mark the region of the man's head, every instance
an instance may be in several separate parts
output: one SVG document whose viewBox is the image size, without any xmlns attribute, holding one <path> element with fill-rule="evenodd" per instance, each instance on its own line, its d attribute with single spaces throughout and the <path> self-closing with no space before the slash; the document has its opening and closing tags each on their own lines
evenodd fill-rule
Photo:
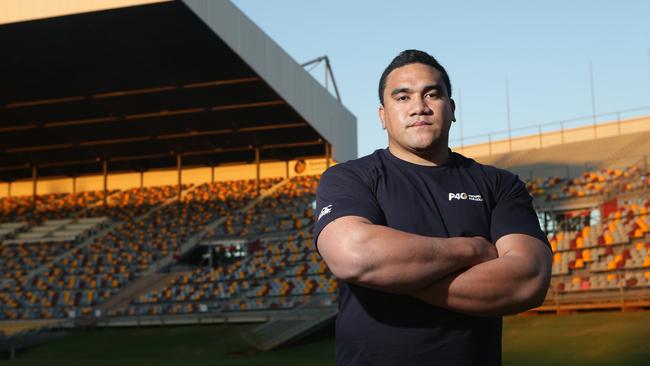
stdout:
<svg viewBox="0 0 650 366">
<path fill-rule="evenodd" d="M 383 72 L 380 78 L 378 91 L 380 104 L 384 106 L 384 92 L 386 85 L 386 80 L 389 74 L 395 69 L 409 64 L 418 63 L 428 65 L 442 73 L 443 81 L 447 89 L 448 95 L 451 99 L 452 94 L 452 90 L 449 76 L 443 66 L 432 56 L 420 50 L 405 50 L 393 59 Z"/>
<path fill-rule="evenodd" d="M 379 110 L 379 115 L 383 127 L 388 133 L 390 151 L 403 158 L 415 155 L 429 159 L 433 159 L 446 157 L 449 129 L 454 119 L 455 104 L 450 95 L 451 87 L 447 73 L 441 65 L 431 56 L 421 51 L 413 50 L 402 51 L 391 63 L 381 76 L 379 88 L 381 104 Z"/>
</svg>

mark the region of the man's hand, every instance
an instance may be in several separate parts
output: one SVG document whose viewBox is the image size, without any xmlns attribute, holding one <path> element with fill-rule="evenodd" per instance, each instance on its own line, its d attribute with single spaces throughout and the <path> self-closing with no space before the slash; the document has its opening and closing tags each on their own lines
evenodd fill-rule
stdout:
<svg viewBox="0 0 650 366">
<path fill-rule="evenodd" d="M 498 258 L 498 252 L 495 245 L 490 242 L 485 238 L 480 236 L 473 237 L 463 238 L 468 240 L 467 243 L 469 245 L 474 249 L 475 253 L 476 262 L 471 264 L 472 266 L 481 263 L 494 259 Z"/>
<path fill-rule="evenodd" d="M 367 287 L 399 294 L 408 294 L 432 285 L 437 281 L 455 272 L 497 257 L 495 247 L 485 239 L 480 237 L 466 237 L 444 238 L 429 237 L 413 234 L 374 224 L 362 217 L 354 216 L 345 216 L 332 221 L 322 230 L 317 241 L 318 250 L 332 272 L 340 279 Z"/>
</svg>

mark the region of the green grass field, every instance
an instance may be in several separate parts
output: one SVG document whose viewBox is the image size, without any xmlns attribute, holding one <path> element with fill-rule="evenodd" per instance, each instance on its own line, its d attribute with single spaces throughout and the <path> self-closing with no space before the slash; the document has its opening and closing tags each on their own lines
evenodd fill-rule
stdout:
<svg viewBox="0 0 650 366">
<path fill-rule="evenodd" d="M 128 365 L 154 364 L 158 366 L 187 365 L 332 365 L 334 361 L 334 341 L 330 333 L 326 332 L 300 344 L 264 353 L 251 352 L 239 334 L 252 326 L 242 325 L 166 327 L 131 329 L 102 329 L 74 334 L 70 337 L 17 353 L 17 359 L 5 363 L 9 365 Z M 601 313 L 555 316 L 511 317 L 504 319 L 504 365 L 576 365 L 650 365 L 650 312 L 635 313 Z"/>
<path fill-rule="evenodd" d="M 530 366 L 549 365 L 606 365 L 645 366 L 650 365 L 650 312 L 624 313 L 597 313 L 556 316 L 514 317 L 506 318 L 504 324 L 503 353 L 504 365 L 526 365 Z"/>
</svg>

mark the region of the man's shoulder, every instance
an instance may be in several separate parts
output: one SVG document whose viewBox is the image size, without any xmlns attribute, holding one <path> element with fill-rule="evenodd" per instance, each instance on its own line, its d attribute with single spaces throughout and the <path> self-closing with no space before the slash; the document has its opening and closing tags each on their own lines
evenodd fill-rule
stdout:
<svg viewBox="0 0 650 366">
<path fill-rule="evenodd" d="M 504 179 L 508 180 L 513 179 L 518 179 L 516 174 L 508 170 L 491 165 L 478 162 L 473 159 L 456 152 L 452 152 L 454 158 L 458 165 L 466 169 L 480 171 L 490 178 L 499 179 Z"/>
<path fill-rule="evenodd" d="M 480 163 L 473 159 L 454 152 L 454 158 L 458 165 L 471 172 L 471 176 L 478 177 L 484 181 L 497 196 L 501 196 L 502 193 L 516 190 L 525 189 L 525 183 L 520 179 L 518 175 L 508 170 L 487 164 Z"/>
<path fill-rule="evenodd" d="M 355 159 L 349 160 L 345 162 L 337 164 L 329 168 L 324 172 L 323 177 L 354 177 L 368 183 L 376 179 L 382 170 L 383 161 L 381 155 L 381 150 L 376 150 L 376 151 L 368 155 Z"/>
</svg>

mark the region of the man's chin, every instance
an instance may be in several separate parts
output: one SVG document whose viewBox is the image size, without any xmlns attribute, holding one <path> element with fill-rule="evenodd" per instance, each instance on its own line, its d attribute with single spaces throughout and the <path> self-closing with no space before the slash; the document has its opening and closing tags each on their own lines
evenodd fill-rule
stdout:
<svg viewBox="0 0 650 366">
<path fill-rule="evenodd" d="M 436 140 L 426 143 L 412 144 L 410 147 L 411 150 L 419 154 L 429 154 L 437 152 L 442 149 L 447 149 L 447 144 L 442 141 Z"/>
<path fill-rule="evenodd" d="M 435 150 L 436 152 L 436 148 L 434 145 L 430 145 L 428 146 L 413 146 L 412 145 L 411 150 L 419 155 L 429 154 L 434 152 Z"/>
<path fill-rule="evenodd" d="M 418 143 L 414 144 L 413 143 L 410 147 L 415 151 L 422 152 L 427 152 L 436 150 L 440 144 L 440 142 L 435 140 L 431 141 L 422 141 Z"/>
</svg>

